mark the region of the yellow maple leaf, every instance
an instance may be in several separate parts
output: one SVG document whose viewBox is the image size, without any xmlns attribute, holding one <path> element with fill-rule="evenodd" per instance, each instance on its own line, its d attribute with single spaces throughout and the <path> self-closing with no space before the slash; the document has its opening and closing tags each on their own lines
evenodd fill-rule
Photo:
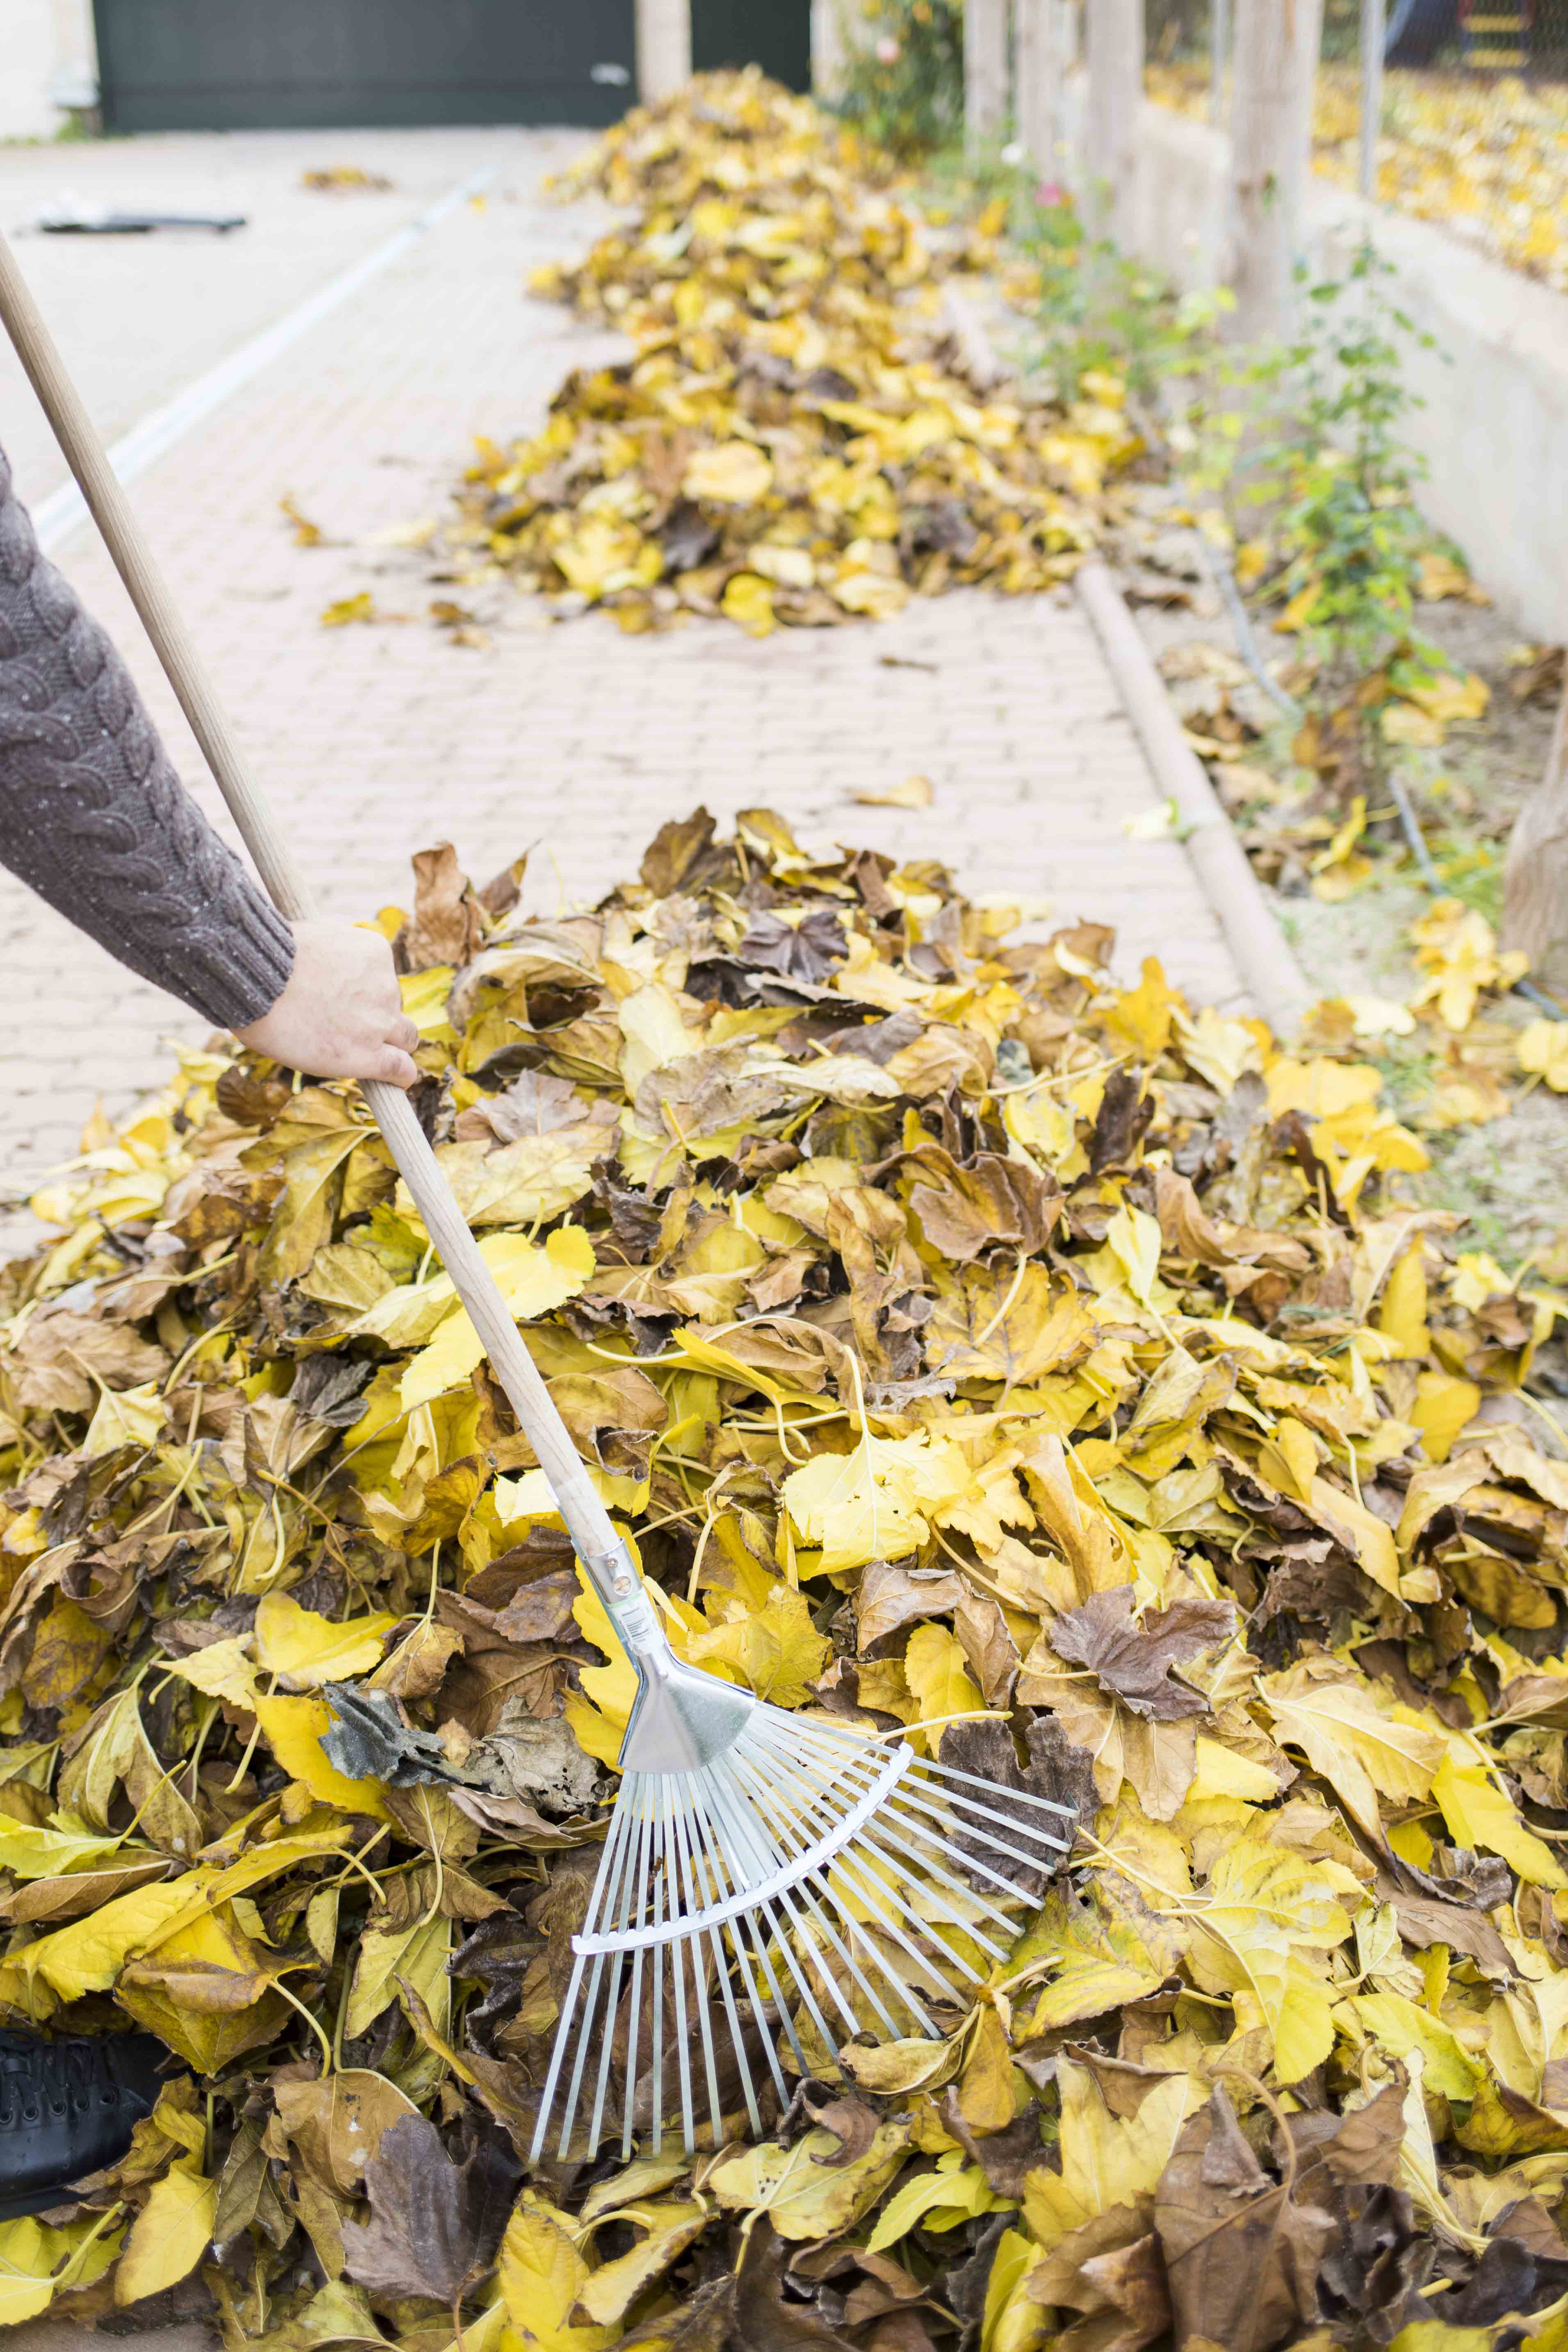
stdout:
<svg viewBox="0 0 1568 2352">
<path fill-rule="evenodd" d="M 1568 1023 L 1541 1017 L 1526 1025 L 1516 1039 L 1516 1053 L 1519 1067 L 1529 1075 L 1542 1077 L 1552 1091 L 1568 1094 Z"/>
</svg>

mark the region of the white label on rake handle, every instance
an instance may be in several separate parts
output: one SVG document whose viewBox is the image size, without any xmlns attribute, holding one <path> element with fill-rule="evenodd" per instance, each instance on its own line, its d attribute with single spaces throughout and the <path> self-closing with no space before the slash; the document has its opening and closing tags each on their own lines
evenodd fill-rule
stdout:
<svg viewBox="0 0 1568 2352">
<path fill-rule="evenodd" d="M 599 1934 L 574 1935 L 573 1950 L 583 1957 L 634 1951 L 693 1937 L 725 1923 L 784 1894 L 838 1854 L 853 1839 L 914 1760 L 913 1748 L 904 1743 L 895 1748 L 877 1780 L 829 1832 L 764 1878 L 686 1919 L 666 1919 L 652 1926 Z"/>
<path fill-rule="evenodd" d="M 659 1646 L 663 1638 L 662 1631 L 646 1591 L 639 1579 L 628 1594 L 610 1596 L 606 1601 L 606 1610 L 616 1631 L 635 1659 L 637 1653 Z"/>
</svg>

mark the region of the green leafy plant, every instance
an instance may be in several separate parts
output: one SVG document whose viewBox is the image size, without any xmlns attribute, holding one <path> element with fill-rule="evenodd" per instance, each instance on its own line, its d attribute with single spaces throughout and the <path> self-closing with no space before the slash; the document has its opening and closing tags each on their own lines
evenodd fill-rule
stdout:
<svg viewBox="0 0 1568 2352">
<path fill-rule="evenodd" d="M 1053 376 L 1062 398 L 1076 398 L 1088 374 L 1115 373 L 1141 401 L 1152 402 L 1170 377 L 1191 373 L 1215 319 L 1232 299 L 1225 290 L 1178 296 L 1154 272 L 1121 253 L 1112 241 L 1094 236 L 1070 196 L 1059 184 L 1048 181 L 1031 186 L 1021 183 L 1013 205 L 1013 236 L 1038 273 L 1036 363 Z"/>
<path fill-rule="evenodd" d="M 841 114 L 878 145 L 902 158 L 928 155 L 962 133 L 963 108 L 963 14 L 961 0 L 869 0 L 855 24 L 840 105 Z"/>
<path fill-rule="evenodd" d="M 1295 748 L 1346 806 L 1385 772 L 1383 709 L 1394 697 L 1421 694 L 1448 665 L 1440 650 L 1417 633 L 1413 621 L 1421 558 L 1433 538 L 1413 500 L 1426 465 L 1405 438 L 1409 419 L 1423 404 L 1406 378 L 1409 352 L 1436 347 L 1391 298 L 1386 282 L 1394 273 L 1368 241 L 1358 248 L 1343 278 L 1317 280 L 1299 272 L 1300 325 L 1289 341 L 1270 351 L 1219 357 L 1179 430 L 1194 482 L 1218 495 L 1237 540 L 1260 567 L 1248 573 L 1303 647 L 1296 689 L 1306 697 L 1310 719 Z"/>
<path fill-rule="evenodd" d="M 1433 540 L 1412 499 L 1426 466 L 1404 439 L 1405 422 L 1423 403 L 1405 380 L 1405 350 L 1433 351 L 1434 343 L 1386 294 L 1392 270 L 1369 244 L 1360 246 L 1343 279 L 1314 282 L 1300 272 L 1301 320 L 1292 342 L 1222 366 L 1209 393 L 1211 478 L 1224 492 L 1238 539 L 1246 539 L 1246 510 L 1267 510 L 1274 567 L 1268 587 L 1315 647 L 1327 689 L 1344 689 L 1409 644 L 1420 555 Z M 1442 658 L 1424 644 L 1415 649 L 1432 662 Z"/>
<path fill-rule="evenodd" d="M 1419 558 L 1431 537 L 1412 499 L 1426 467 L 1402 437 L 1401 426 L 1422 404 L 1405 380 L 1405 350 L 1435 346 L 1388 296 L 1392 268 L 1363 242 L 1343 280 L 1302 283 L 1302 325 L 1296 339 L 1256 371 L 1261 387 L 1289 392 L 1286 430 L 1257 450 L 1248 498 L 1277 509 L 1273 537 L 1286 562 L 1274 588 L 1290 599 L 1304 598 L 1302 619 L 1315 635 L 1334 684 L 1371 670 L 1409 635 Z"/>
</svg>

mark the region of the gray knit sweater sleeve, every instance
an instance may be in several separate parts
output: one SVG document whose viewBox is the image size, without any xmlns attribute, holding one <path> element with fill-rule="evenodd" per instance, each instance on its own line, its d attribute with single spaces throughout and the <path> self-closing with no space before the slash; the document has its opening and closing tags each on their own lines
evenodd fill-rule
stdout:
<svg viewBox="0 0 1568 2352">
<path fill-rule="evenodd" d="M 131 969 L 182 999 L 215 1024 L 230 1028 L 255 1021 L 274 1003 L 292 970 L 293 934 L 235 855 L 218 839 L 173 770 L 122 660 L 59 572 L 43 558 L 0 449 L 0 862 Z"/>
</svg>

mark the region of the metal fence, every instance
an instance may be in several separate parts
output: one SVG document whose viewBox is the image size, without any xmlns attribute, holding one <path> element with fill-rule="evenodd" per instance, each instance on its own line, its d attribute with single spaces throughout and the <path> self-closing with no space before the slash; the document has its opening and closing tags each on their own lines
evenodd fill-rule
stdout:
<svg viewBox="0 0 1568 2352">
<path fill-rule="evenodd" d="M 1314 167 L 1321 174 L 1389 206 L 1436 224 L 1517 269 L 1568 291 L 1568 0 L 1325 0 L 1323 42 L 1314 114 Z M 1227 50 L 1231 7 L 1247 0 L 1146 0 L 1147 86 L 1151 96 L 1188 114 L 1224 124 L 1228 111 Z M 1383 30 L 1384 62 L 1376 65 L 1377 27 Z M 1372 50 L 1371 81 L 1363 63 Z"/>
</svg>

